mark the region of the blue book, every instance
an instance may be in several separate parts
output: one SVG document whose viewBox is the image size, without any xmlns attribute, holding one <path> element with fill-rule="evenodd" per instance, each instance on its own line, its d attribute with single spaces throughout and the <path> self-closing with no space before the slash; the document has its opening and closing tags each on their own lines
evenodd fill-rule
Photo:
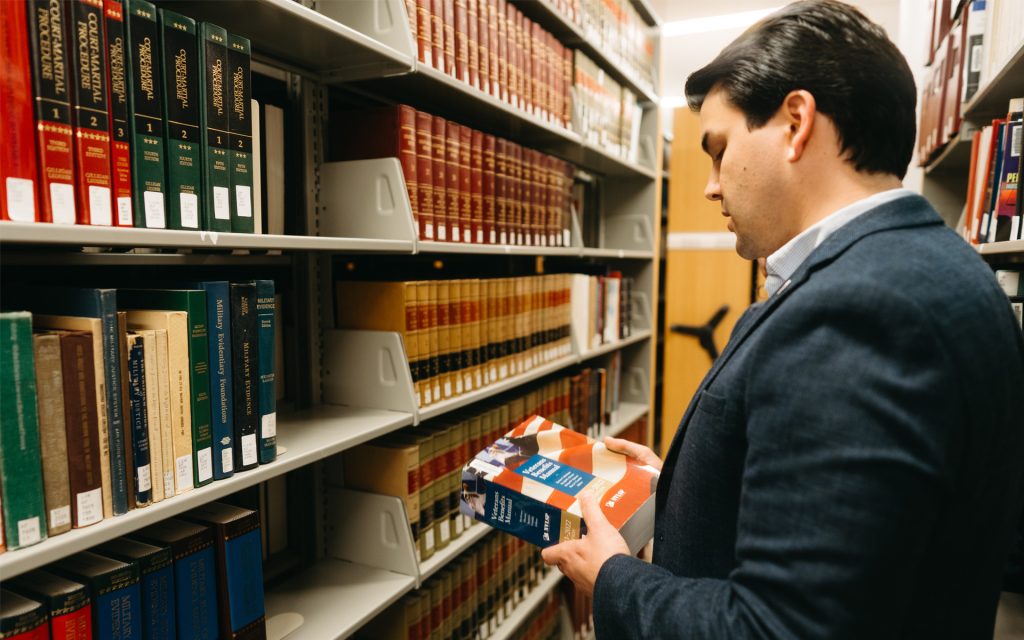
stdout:
<svg viewBox="0 0 1024 640">
<path fill-rule="evenodd" d="M 132 436 L 131 441 L 133 455 L 135 500 L 138 507 L 149 505 L 152 497 L 148 420 L 145 378 L 144 349 L 142 337 L 132 333 L 127 337 L 129 390 L 129 416 Z"/>
<path fill-rule="evenodd" d="M 217 568 L 217 589 L 220 620 L 221 637 L 226 640 L 265 638 L 265 619 L 260 520 L 257 511 L 220 503 L 207 503 L 187 513 L 184 517 L 210 527 L 214 533 Z"/>
<path fill-rule="evenodd" d="M 214 640 L 219 638 L 218 628 L 217 583 L 213 532 L 205 526 L 175 518 L 171 518 L 134 532 L 130 537 L 155 546 L 170 547 L 173 559 L 175 620 L 178 638 L 188 638 L 194 640 Z"/>
<path fill-rule="evenodd" d="M 209 343 L 210 391 L 213 444 L 214 479 L 219 480 L 234 475 L 233 442 L 232 347 L 231 339 L 229 283 L 225 281 L 190 282 L 186 286 L 205 291 L 207 306 L 207 327 Z"/>
<path fill-rule="evenodd" d="M 92 602 L 93 637 L 102 640 L 129 640 L 141 637 L 142 625 L 141 595 L 138 570 L 136 566 L 89 552 L 83 552 L 64 558 L 48 566 L 48 570 L 74 581 L 83 584 L 88 588 Z"/>
<path fill-rule="evenodd" d="M 258 355 L 259 422 L 258 426 L 259 464 L 266 464 L 276 459 L 276 389 L 274 356 L 275 352 L 275 284 L 273 280 L 255 280 L 256 298 L 258 345 L 257 351 Z"/>
<path fill-rule="evenodd" d="M 104 543 L 92 549 L 95 553 L 136 566 L 139 572 L 142 610 L 142 639 L 147 640 L 176 640 L 173 561 L 170 547 L 159 547 L 122 537 Z"/>
</svg>

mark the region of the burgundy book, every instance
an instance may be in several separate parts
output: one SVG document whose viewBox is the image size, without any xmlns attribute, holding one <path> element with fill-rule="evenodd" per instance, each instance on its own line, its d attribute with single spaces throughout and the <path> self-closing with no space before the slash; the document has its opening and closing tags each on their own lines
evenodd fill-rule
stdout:
<svg viewBox="0 0 1024 640">
<path fill-rule="evenodd" d="M 416 158 L 418 185 L 418 193 L 419 225 L 418 234 L 420 239 L 427 240 L 435 240 L 433 154 L 432 148 L 433 142 L 433 117 L 428 113 L 416 111 Z"/>
<path fill-rule="evenodd" d="M 62 375 L 64 390 L 65 428 L 67 433 L 68 471 L 72 511 L 72 528 L 78 528 L 97 523 L 103 519 L 98 421 L 92 334 L 85 331 L 61 331 L 60 336 Z"/>
<path fill-rule="evenodd" d="M 495 219 L 495 226 L 499 244 L 507 244 L 514 243 L 509 234 L 508 221 L 508 200 L 509 164 L 507 152 L 508 142 L 502 138 L 495 138 Z"/>
<path fill-rule="evenodd" d="M 468 0 L 467 13 L 467 80 L 472 87 L 479 89 L 479 55 L 480 51 L 479 10 L 479 4 L 480 0 Z"/>
<path fill-rule="evenodd" d="M 455 62 L 455 0 L 443 0 L 443 18 L 444 40 L 443 44 L 444 58 L 444 71 L 448 76 L 456 77 Z"/>
<path fill-rule="evenodd" d="M 508 94 L 507 99 L 508 103 L 517 108 L 520 106 L 519 79 L 519 40 L 517 32 L 518 12 L 511 3 L 505 2 L 505 18 L 508 55 L 507 59 L 508 75 Z"/>
<path fill-rule="evenodd" d="M 446 210 L 448 226 L 449 241 L 462 242 L 460 211 L 460 186 L 459 165 L 461 136 L 460 131 L 462 126 L 449 121 L 446 126 L 445 155 L 446 201 Z"/>
<path fill-rule="evenodd" d="M 469 73 L 469 13 L 468 0 L 454 0 L 454 55 L 455 77 L 465 83 L 470 84 Z"/>
<path fill-rule="evenodd" d="M 472 140 L 473 130 L 466 126 L 461 126 L 459 130 L 460 137 L 459 144 L 459 205 L 460 227 L 462 231 L 462 243 L 474 243 L 475 239 L 472 224 L 471 204 L 472 198 L 471 160 L 472 154 Z"/>
<path fill-rule="evenodd" d="M 477 88 L 486 93 L 490 94 L 490 76 L 489 72 L 490 58 L 490 46 L 488 22 L 490 13 L 488 0 L 477 0 L 477 15 L 478 19 L 477 30 L 478 49 Z"/>
<path fill-rule="evenodd" d="M 490 94 L 497 98 L 501 99 L 501 76 L 499 60 L 502 56 L 503 51 L 499 37 L 499 2 L 504 0 L 487 0 L 488 6 L 488 28 L 489 58 Z"/>
<path fill-rule="evenodd" d="M 470 214 L 473 242 L 479 244 L 487 242 L 484 231 L 483 210 L 483 144 L 484 134 L 477 130 L 472 130 L 470 152 L 471 210 Z"/>
<path fill-rule="evenodd" d="M 482 210 L 481 216 L 483 224 L 484 242 L 495 245 L 498 241 L 495 214 L 496 210 L 495 173 L 495 144 L 496 140 L 493 135 L 484 134 L 483 139 L 481 156 L 482 164 L 481 198 Z"/>
<path fill-rule="evenodd" d="M 517 144 L 509 142 L 506 146 L 507 160 L 507 169 L 509 177 L 506 196 L 508 203 L 506 213 L 508 220 L 507 225 L 511 244 L 524 245 L 524 236 L 522 224 L 522 196 L 521 147 Z"/>
<path fill-rule="evenodd" d="M 437 116 L 432 117 L 433 188 L 434 202 L 433 211 L 436 239 L 440 241 L 448 241 L 447 184 L 445 160 L 446 130 L 447 123 L 445 119 Z"/>
<path fill-rule="evenodd" d="M 39 211 L 36 188 L 37 170 L 33 115 L 33 92 L 31 78 L 26 5 L 22 2 L 0 2 L 0 29 L 3 35 L 0 46 L 0 127 L 3 131 L 4 154 L 0 154 L 0 219 L 27 222 L 37 221 Z"/>
<path fill-rule="evenodd" d="M 506 14 L 506 0 L 496 0 L 497 60 L 498 75 L 496 80 L 498 87 L 498 99 L 508 102 L 509 98 L 509 74 L 508 63 L 510 54 L 509 45 L 509 35 Z"/>
<path fill-rule="evenodd" d="M 432 16 L 432 0 L 415 0 L 416 10 L 416 28 L 414 32 L 416 40 L 419 61 L 428 66 L 433 66 Z"/>
<path fill-rule="evenodd" d="M 444 55 L 444 25 L 443 21 L 444 11 L 444 0 L 430 0 L 431 9 L 430 10 L 431 16 L 430 27 L 432 59 L 432 67 L 443 72 L 445 68 Z"/>
</svg>

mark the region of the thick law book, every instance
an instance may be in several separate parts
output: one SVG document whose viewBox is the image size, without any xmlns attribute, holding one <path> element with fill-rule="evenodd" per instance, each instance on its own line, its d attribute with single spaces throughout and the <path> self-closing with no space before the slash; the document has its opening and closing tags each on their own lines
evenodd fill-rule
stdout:
<svg viewBox="0 0 1024 640">
<path fill-rule="evenodd" d="M 44 570 L 35 570 L 15 577 L 7 583 L 7 587 L 17 593 L 42 604 L 49 618 L 49 637 L 64 640 L 87 640 L 92 637 L 92 607 L 88 590 L 83 584 L 64 578 Z"/>
<path fill-rule="evenodd" d="M 148 505 L 152 498 L 152 477 L 150 459 L 144 344 L 142 336 L 132 333 L 127 336 L 129 394 L 129 415 L 133 455 L 133 484 L 136 506 L 140 507 Z"/>
<path fill-rule="evenodd" d="M 258 326 L 256 306 L 256 289 L 253 283 L 231 283 L 230 288 L 230 315 L 233 366 L 233 381 L 232 385 L 234 429 L 234 466 L 238 472 L 256 466 L 259 462 L 258 424 L 259 420 L 258 357 Z"/>
<path fill-rule="evenodd" d="M 68 454 L 65 421 L 64 386 L 61 359 L 60 336 L 50 333 L 37 333 L 32 336 L 36 383 L 39 435 L 42 460 L 44 495 L 48 536 L 53 536 L 69 530 L 72 524 L 70 492 L 68 473 Z"/>
<path fill-rule="evenodd" d="M 109 103 L 106 82 L 108 53 L 105 46 L 105 31 L 103 19 L 103 0 L 69 0 L 65 34 L 68 42 L 72 113 L 72 124 L 74 132 L 75 170 L 78 224 L 112 226 L 112 182 L 111 171 Z"/>
<path fill-rule="evenodd" d="M 169 229 L 200 229 L 203 160 L 200 129 L 199 54 L 196 21 L 162 7 L 159 13 L 161 77 L 164 83 L 162 91 L 165 122 L 165 141 L 167 152 L 167 182 L 166 186 L 168 222 Z"/>
<path fill-rule="evenodd" d="M 199 26 L 200 128 L 203 163 L 203 195 L 200 199 L 202 210 L 202 229 L 231 232 L 230 162 L 229 155 L 229 98 L 230 86 L 225 72 L 228 68 L 227 51 L 227 31 L 221 27 L 204 21 Z"/>
<path fill-rule="evenodd" d="M 30 0 L 29 5 L 29 35 L 32 69 L 33 93 L 35 101 L 35 130 L 38 158 L 38 172 L 39 220 L 71 225 L 76 222 L 76 210 L 71 109 L 68 43 L 65 37 L 65 22 L 68 12 L 65 3 L 52 3 L 48 0 Z"/>
<path fill-rule="evenodd" d="M 344 486 L 400 498 L 405 505 L 414 540 L 418 543 L 420 537 L 421 489 L 420 480 L 421 472 L 420 445 L 414 437 L 395 436 L 366 443 L 345 451 L 343 456 Z M 421 555 L 419 548 L 416 554 Z"/>
<path fill-rule="evenodd" d="M 114 215 L 114 226 L 134 227 L 132 200 L 131 159 L 128 114 L 129 97 L 127 40 L 125 34 L 124 8 L 121 0 L 103 0 L 108 60 L 107 86 L 110 103 L 109 108 L 111 143 L 111 172 Z"/>
<path fill-rule="evenodd" d="M 434 240 L 435 236 L 434 210 L 433 145 L 432 125 L 433 117 L 429 114 L 418 110 L 415 114 L 415 152 L 417 187 L 417 202 L 413 209 L 417 216 L 418 226 L 418 238 L 425 240 Z"/>
<path fill-rule="evenodd" d="M 154 546 L 169 547 L 173 556 L 175 624 L 178 638 L 209 640 L 219 638 L 216 566 L 213 532 L 208 527 L 176 518 L 172 518 L 134 532 L 129 537 Z"/>
<path fill-rule="evenodd" d="M 33 116 L 33 95 L 28 37 L 29 33 L 25 4 L 21 2 L 0 3 L 0 123 L 4 133 L 4 153 L 0 155 L 0 220 L 12 220 L 31 223 L 37 220 L 39 211 L 36 188 L 37 172 Z"/>
<path fill-rule="evenodd" d="M 133 443 L 133 427 L 131 419 L 131 411 L 128 357 L 129 351 L 126 345 L 128 328 L 126 312 L 120 310 L 116 313 L 117 321 L 117 338 L 120 348 L 120 385 L 119 389 L 124 413 L 123 426 L 124 431 L 123 435 L 125 455 L 125 465 L 127 477 L 127 501 L 129 510 L 135 509 L 137 496 L 136 479 L 138 472 L 135 463 L 135 453 Z"/>
<path fill-rule="evenodd" d="M 0 591 L 0 637 L 15 640 L 48 640 L 49 636 L 48 618 L 45 607 L 41 602 L 25 597 L 3 587 Z"/>
<path fill-rule="evenodd" d="M 139 574 L 143 637 L 149 640 L 174 640 L 176 636 L 175 615 L 173 558 L 170 547 L 162 546 L 155 546 L 125 537 L 121 537 L 103 543 L 92 549 L 95 553 L 134 566 Z"/>
<path fill-rule="evenodd" d="M 276 400 L 275 355 L 276 316 L 275 285 L 273 280 L 254 280 L 257 321 L 258 385 L 258 397 L 259 419 L 258 427 L 259 463 L 266 464 L 276 459 Z"/>
<path fill-rule="evenodd" d="M 227 44 L 227 57 L 229 108 L 229 147 L 228 166 L 230 177 L 231 229 L 235 232 L 254 233 L 253 168 L 252 126 L 251 48 L 250 41 L 244 37 L 228 33 Z"/>
<path fill-rule="evenodd" d="M 81 552 L 61 559 L 49 566 L 48 570 L 73 581 L 83 584 L 88 588 L 92 604 L 93 637 L 100 639 L 113 638 L 139 638 L 142 630 L 141 597 L 138 567 L 90 552 Z"/>
<path fill-rule="evenodd" d="M 230 314 L 230 284 L 226 281 L 207 281 L 193 283 L 189 286 L 205 291 L 206 297 L 210 373 L 209 378 L 210 389 L 214 476 L 216 480 L 230 477 L 234 471 L 234 412 L 232 387 L 233 383 L 233 365 Z"/>
<path fill-rule="evenodd" d="M 578 498 L 587 493 L 596 496 L 605 515 L 624 537 L 633 554 L 648 542 L 653 532 L 654 500 L 659 471 L 609 450 L 602 443 L 537 416 L 532 416 L 504 436 L 475 455 L 463 468 L 460 507 L 465 514 L 541 547 L 579 538 L 587 532 Z"/>
<path fill-rule="evenodd" d="M 266 638 L 260 521 L 259 512 L 213 501 L 187 512 L 184 517 L 209 527 L 213 534 L 216 560 L 218 609 L 220 622 L 220 637 L 225 640 Z"/>
<path fill-rule="evenodd" d="M 143 357 L 143 368 L 146 430 L 148 439 L 152 502 L 162 501 L 166 496 L 164 468 L 163 428 L 169 429 L 169 424 L 165 427 L 162 422 L 159 385 L 157 336 L 155 330 L 142 330 L 128 333 L 129 342 L 134 335 L 142 341 Z"/>
<path fill-rule="evenodd" d="M 36 397 L 36 384 L 33 358 L 32 317 L 28 312 L 0 313 L 0 404 L 4 409 L 0 414 L 0 483 L 6 543 L 10 550 L 44 541 L 47 536 Z"/>
</svg>

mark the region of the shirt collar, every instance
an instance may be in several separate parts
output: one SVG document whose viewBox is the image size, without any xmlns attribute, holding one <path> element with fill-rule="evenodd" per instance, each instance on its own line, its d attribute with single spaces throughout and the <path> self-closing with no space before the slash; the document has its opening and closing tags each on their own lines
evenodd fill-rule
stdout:
<svg viewBox="0 0 1024 640">
<path fill-rule="evenodd" d="M 765 288 L 769 297 L 778 292 L 806 259 L 814 249 L 839 228 L 872 209 L 897 199 L 914 195 L 914 191 L 904 188 L 896 188 L 877 193 L 857 201 L 830 214 L 793 238 L 767 258 Z"/>
</svg>

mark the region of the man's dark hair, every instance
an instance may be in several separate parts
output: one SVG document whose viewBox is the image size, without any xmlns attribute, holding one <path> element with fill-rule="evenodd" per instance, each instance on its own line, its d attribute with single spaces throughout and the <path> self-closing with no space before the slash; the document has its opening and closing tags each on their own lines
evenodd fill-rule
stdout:
<svg viewBox="0 0 1024 640">
<path fill-rule="evenodd" d="M 814 95 L 817 111 L 830 118 L 838 131 L 841 150 L 859 172 L 892 174 L 902 179 L 910 162 L 916 137 L 915 126 L 916 89 L 908 63 L 882 29 L 853 7 L 836 0 L 802 0 L 789 5 L 759 22 L 726 47 L 711 63 L 690 75 L 684 87 L 691 110 L 699 111 L 709 91 L 721 87 L 729 102 L 745 114 L 748 128 L 755 129 L 767 124 L 791 91 L 803 89 Z"/>
</svg>

